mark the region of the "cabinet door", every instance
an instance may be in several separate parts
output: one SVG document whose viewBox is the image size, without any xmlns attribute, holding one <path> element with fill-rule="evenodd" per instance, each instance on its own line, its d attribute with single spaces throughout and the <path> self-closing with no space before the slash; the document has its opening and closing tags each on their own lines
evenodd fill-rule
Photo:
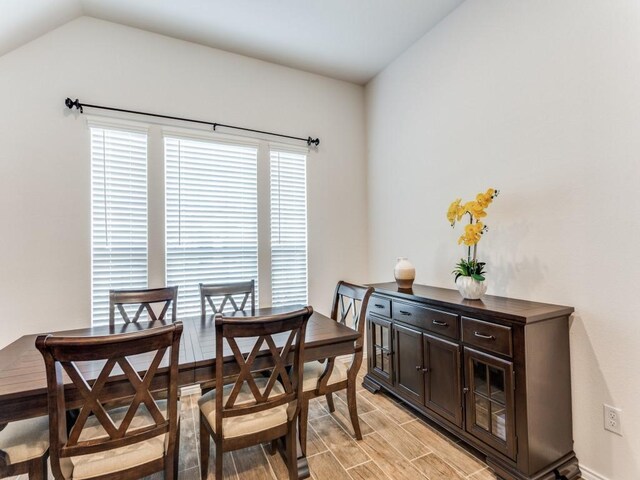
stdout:
<svg viewBox="0 0 640 480">
<path fill-rule="evenodd" d="M 391 322 L 382 319 L 374 316 L 368 316 L 369 346 L 369 364 L 370 368 L 368 372 L 379 380 L 391 384 L 392 380 L 392 363 Z"/>
<path fill-rule="evenodd" d="M 422 333 L 414 329 L 396 324 L 394 324 L 393 328 L 395 367 L 395 375 L 394 384 L 402 395 L 415 401 L 422 404 L 424 400 L 424 385 L 422 339 Z"/>
<path fill-rule="evenodd" d="M 487 444 L 515 460 L 515 438 L 513 380 L 513 363 L 465 347 L 466 390 L 466 430 Z"/>
<path fill-rule="evenodd" d="M 460 356 L 460 348 L 457 344 L 424 334 L 423 339 L 424 360 L 425 368 L 424 374 L 425 380 L 425 406 L 458 426 L 462 426 L 462 394 Z"/>
</svg>

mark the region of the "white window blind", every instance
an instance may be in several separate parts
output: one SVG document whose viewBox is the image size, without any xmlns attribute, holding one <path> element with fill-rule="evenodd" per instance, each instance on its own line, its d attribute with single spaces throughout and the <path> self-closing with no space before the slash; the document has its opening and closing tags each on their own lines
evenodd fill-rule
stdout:
<svg viewBox="0 0 640 480">
<path fill-rule="evenodd" d="M 92 320 L 94 325 L 108 323 L 109 289 L 146 288 L 147 284 L 147 135 L 143 133 L 91 127 L 92 226 Z"/>
<path fill-rule="evenodd" d="M 271 259 L 272 306 L 307 304 L 308 290 L 307 257 L 307 216 L 306 193 L 306 154 L 276 150 L 272 146 L 270 154 L 271 188 Z"/>
<path fill-rule="evenodd" d="M 165 137 L 166 199 L 166 280 L 168 285 L 179 285 L 178 315 L 191 315 L 200 313 L 199 283 L 219 283 L 256 279 L 256 299 L 257 303 L 258 257 L 257 179 L 257 147 L 229 144 L 180 138 Z"/>
</svg>

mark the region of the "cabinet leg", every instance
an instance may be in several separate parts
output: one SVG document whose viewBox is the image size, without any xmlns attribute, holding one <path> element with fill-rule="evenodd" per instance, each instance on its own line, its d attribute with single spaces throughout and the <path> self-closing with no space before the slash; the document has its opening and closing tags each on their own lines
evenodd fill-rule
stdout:
<svg viewBox="0 0 640 480">
<path fill-rule="evenodd" d="M 370 379 L 368 375 L 365 375 L 362 385 L 365 389 L 374 394 L 381 390 L 381 389 L 380 385 Z"/>
<path fill-rule="evenodd" d="M 578 460 L 573 452 L 563 458 L 555 465 L 550 467 L 546 472 L 536 474 L 534 478 L 516 470 L 513 470 L 495 461 L 492 457 L 487 457 L 486 462 L 493 471 L 497 479 L 504 480 L 533 480 L 535 477 L 535 480 L 580 480 L 581 476 L 581 472 L 579 468 Z"/>
</svg>

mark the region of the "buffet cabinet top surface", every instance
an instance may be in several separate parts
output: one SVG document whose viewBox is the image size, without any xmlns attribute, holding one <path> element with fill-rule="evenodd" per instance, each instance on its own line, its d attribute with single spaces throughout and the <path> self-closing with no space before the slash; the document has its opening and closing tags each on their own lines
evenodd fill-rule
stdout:
<svg viewBox="0 0 640 480">
<path fill-rule="evenodd" d="M 455 310 L 463 314 L 483 314 L 513 322 L 527 324 L 547 320 L 553 318 L 567 316 L 574 312 L 574 307 L 549 304 L 517 299 L 488 295 L 483 296 L 481 300 L 469 300 L 463 299 L 457 290 L 422 285 L 414 284 L 411 289 L 400 289 L 394 281 L 385 283 L 370 284 L 378 294 L 388 295 L 402 299 L 421 302 L 431 306 Z"/>
</svg>

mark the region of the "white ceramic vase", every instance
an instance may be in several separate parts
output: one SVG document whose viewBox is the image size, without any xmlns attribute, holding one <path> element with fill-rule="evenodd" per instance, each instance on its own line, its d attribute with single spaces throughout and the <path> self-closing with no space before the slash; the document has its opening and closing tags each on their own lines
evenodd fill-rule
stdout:
<svg viewBox="0 0 640 480">
<path fill-rule="evenodd" d="M 467 276 L 460 276 L 456 281 L 456 286 L 463 298 L 472 300 L 476 300 L 481 298 L 485 294 L 487 287 L 486 283 L 478 281 L 471 277 Z"/>
<path fill-rule="evenodd" d="M 415 268 L 411 262 L 405 257 L 398 257 L 397 262 L 394 268 L 394 276 L 399 288 L 404 289 L 410 289 L 415 279 Z"/>
</svg>

